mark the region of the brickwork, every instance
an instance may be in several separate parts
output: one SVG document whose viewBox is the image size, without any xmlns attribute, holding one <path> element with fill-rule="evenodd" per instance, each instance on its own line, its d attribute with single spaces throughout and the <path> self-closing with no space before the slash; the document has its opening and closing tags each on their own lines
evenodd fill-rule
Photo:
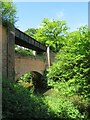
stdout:
<svg viewBox="0 0 90 120">
<path fill-rule="evenodd" d="M 21 76 L 28 72 L 33 71 L 35 71 L 43 75 L 43 73 L 46 68 L 46 62 L 45 61 L 35 57 L 31 57 L 27 56 L 28 57 L 25 56 L 15 55 L 15 78 L 16 80 Z"/>
<path fill-rule="evenodd" d="M 36 75 L 37 80 L 38 78 L 37 82 L 37 84 L 40 88 L 40 84 L 41 86 L 43 85 L 39 83 L 41 82 L 39 81 L 38 80 L 39 80 L 43 81 L 42 79 L 43 73 L 48 66 L 49 65 L 50 67 L 50 63 L 48 63 L 48 58 L 42 60 L 36 57 L 33 58 L 33 57 L 16 56 L 15 55 L 15 50 L 14 46 L 16 41 L 15 38 L 15 29 L 13 28 L 12 30 L 8 29 L 1 25 L 0 26 L 0 85 L 2 84 L 2 80 L 4 79 L 8 80 L 15 81 L 15 79 L 17 80 L 18 78 L 28 72 L 33 71 L 39 73 L 37 74 Z M 47 55 L 50 59 L 49 53 L 50 52 L 46 53 L 49 54 L 44 56 L 46 57 Z M 46 48 L 45 45 L 44 47 Z M 1 88 L 3 87 L 0 87 L 0 89 Z M 20 40 L 19 42 L 21 42 Z M 1 109 L 1 105 L 0 107 Z M 44 51 L 45 53 L 45 50 Z M 1 89 L 0 90 L 1 92 Z"/>
<path fill-rule="evenodd" d="M 14 27 L 10 32 L 10 29 L 6 29 L 4 26 L 0 26 L 0 71 L 2 74 L 3 78 L 7 78 L 6 79 L 14 81 L 14 80 L 19 78 L 21 76 L 28 72 L 33 71 L 35 71 L 43 75 L 44 70 L 48 67 L 48 63 L 47 58 L 45 61 L 44 59 L 42 60 L 36 57 L 32 58 L 34 57 L 17 56 L 17 54 L 15 57 L 15 47 L 14 49 L 15 41 L 15 31 Z M 47 56 L 46 54 L 45 56 Z"/>
</svg>

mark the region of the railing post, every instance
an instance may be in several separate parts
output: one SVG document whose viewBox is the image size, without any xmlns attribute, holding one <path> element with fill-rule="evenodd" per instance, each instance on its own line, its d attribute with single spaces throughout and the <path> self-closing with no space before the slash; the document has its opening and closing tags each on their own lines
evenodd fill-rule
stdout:
<svg viewBox="0 0 90 120">
<path fill-rule="evenodd" d="M 49 68 L 51 64 L 50 55 L 50 49 L 51 48 L 47 47 L 47 58 L 48 66 Z"/>
</svg>

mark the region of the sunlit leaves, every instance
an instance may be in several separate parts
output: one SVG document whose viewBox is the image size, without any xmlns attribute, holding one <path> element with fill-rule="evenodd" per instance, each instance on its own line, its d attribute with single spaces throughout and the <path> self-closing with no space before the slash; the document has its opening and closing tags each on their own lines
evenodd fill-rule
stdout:
<svg viewBox="0 0 90 120">
<path fill-rule="evenodd" d="M 57 52 L 58 52 L 63 45 L 65 41 L 67 34 L 68 26 L 67 28 L 66 22 L 62 20 L 63 21 L 59 20 L 53 20 L 55 19 L 51 20 L 51 21 L 45 18 L 45 20 L 44 18 L 40 26 L 37 30 L 36 34 L 34 34 L 34 36 L 37 40 L 41 42 L 47 46 L 49 46 L 50 47 L 52 51 Z"/>
<path fill-rule="evenodd" d="M 25 33 L 31 37 L 34 37 L 34 34 L 36 34 L 37 29 L 33 28 L 30 28 L 26 30 Z"/>
<path fill-rule="evenodd" d="M 77 84 L 81 84 L 81 88 L 83 92 L 84 88 L 84 85 L 88 85 L 90 74 L 89 76 L 90 72 L 90 56 L 89 58 L 90 54 L 90 41 L 88 39 L 88 28 L 85 26 L 80 28 L 76 31 L 69 34 L 68 35 L 66 42 L 57 55 L 55 63 L 53 63 L 53 64 L 49 70 L 48 74 L 47 75 L 47 76 L 49 80 L 51 79 L 55 81 L 61 81 L 66 80 L 64 81 L 69 81 L 73 79 L 76 81 L 75 84 L 75 85 Z M 81 82 L 82 81 L 84 82 Z M 89 89 L 88 90 L 89 92 Z"/>
<path fill-rule="evenodd" d="M 6 25 L 15 24 L 16 20 L 16 8 L 13 2 L 0 2 L 0 11 L 2 14 L 2 20 L 4 25 Z"/>
</svg>

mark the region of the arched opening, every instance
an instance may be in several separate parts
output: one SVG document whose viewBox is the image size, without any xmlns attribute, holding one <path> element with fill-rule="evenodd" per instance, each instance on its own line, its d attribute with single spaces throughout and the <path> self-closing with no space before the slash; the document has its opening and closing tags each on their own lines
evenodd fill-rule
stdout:
<svg viewBox="0 0 90 120">
<path fill-rule="evenodd" d="M 30 90 L 33 90 L 33 92 L 38 93 L 36 92 L 43 93 L 44 92 L 47 86 L 47 81 L 45 79 L 44 75 L 43 75 L 40 73 L 36 71 L 30 71 L 32 72 L 28 72 L 23 75 L 19 78 L 18 78 L 17 82 L 21 85 L 22 85 L 26 88 Z"/>
<path fill-rule="evenodd" d="M 15 81 L 19 82 L 17 83 L 28 89 L 29 90 L 34 90 L 34 86 L 32 80 L 32 73 L 30 72 L 29 72 L 25 73 L 25 74 L 21 76 Z"/>
<path fill-rule="evenodd" d="M 47 86 L 47 83 L 45 79 L 44 75 L 40 74 L 39 72 L 33 71 L 32 72 L 32 80 L 35 90 L 34 88 L 34 92 L 38 92 L 43 93 Z"/>
</svg>

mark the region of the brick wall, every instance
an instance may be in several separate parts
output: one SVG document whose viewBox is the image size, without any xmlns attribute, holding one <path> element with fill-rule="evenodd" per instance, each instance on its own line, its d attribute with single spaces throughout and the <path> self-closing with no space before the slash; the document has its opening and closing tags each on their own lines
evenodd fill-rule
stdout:
<svg viewBox="0 0 90 120">
<path fill-rule="evenodd" d="M 45 61 L 35 57 L 24 56 L 18 55 L 16 53 L 15 58 L 15 71 L 16 75 L 14 76 L 16 76 L 16 80 L 21 76 L 28 72 L 33 71 L 39 72 L 39 73 L 43 74 L 44 71 L 46 67 L 46 62 Z"/>
</svg>

